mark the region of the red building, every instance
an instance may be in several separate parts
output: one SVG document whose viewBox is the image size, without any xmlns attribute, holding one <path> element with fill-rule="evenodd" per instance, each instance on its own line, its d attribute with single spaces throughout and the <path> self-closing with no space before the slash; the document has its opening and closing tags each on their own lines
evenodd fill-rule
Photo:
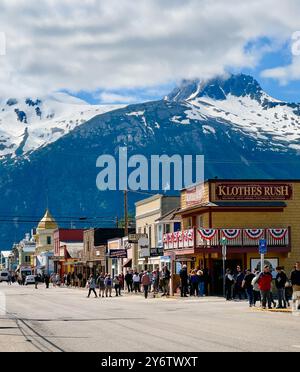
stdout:
<svg viewBox="0 0 300 372">
<path fill-rule="evenodd" d="M 66 229 L 60 228 L 54 231 L 54 271 L 60 274 L 61 277 L 66 273 L 74 271 L 74 263 L 78 261 L 83 250 L 83 237 L 84 229 Z"/>
</svg>

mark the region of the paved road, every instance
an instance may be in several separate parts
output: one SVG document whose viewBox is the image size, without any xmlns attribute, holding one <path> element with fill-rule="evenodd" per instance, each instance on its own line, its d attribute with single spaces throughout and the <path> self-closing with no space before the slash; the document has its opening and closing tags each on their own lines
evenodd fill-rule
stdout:
<svg viewBox="0 0 300 372">
<path fill-rule="evenodd" d="M 6 314 L 0 312 L 0 351 L 169 351 L 178 352 L 201 351 L 291 351 L 300 352 L 300 318 L 291 314 L 263 312 L 250 309 L 245 302 L 235 303 L 226 303 L 223 299 L 215 298 L 193 299 L 145 299 L 141 296 L 132 295 L 119 298 L 97 299 L 93 298 L 87 299 L 85 290 L 61 288 L 51 288 L 47 290 L 42 286 L 37 290 L 32 287 L 8 286 L 4 282 L 0 286 L 0 309 L 6 304 Z"/>
</svg>

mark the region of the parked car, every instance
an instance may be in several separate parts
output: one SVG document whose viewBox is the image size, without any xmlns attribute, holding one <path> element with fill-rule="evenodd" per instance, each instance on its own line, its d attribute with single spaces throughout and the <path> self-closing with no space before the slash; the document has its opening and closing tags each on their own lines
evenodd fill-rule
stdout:
<svg viewBox="0 0 300 372">
<path fill-rule="evenodd" d="M 5 271 L 1 271 L 3 272 L 0 272 L 0 282 L 4 282 L 2 281 L 8 282 L 9 280 L 10 275 L 9 272 Z"/>
<path fill-rule="evenodd" d="M 33 275 L 28 275 L 27 277 L 26 275 L 25 281 L 25 285 L 34 284 L 35 284 L 35 276 Z"/>
</svg>

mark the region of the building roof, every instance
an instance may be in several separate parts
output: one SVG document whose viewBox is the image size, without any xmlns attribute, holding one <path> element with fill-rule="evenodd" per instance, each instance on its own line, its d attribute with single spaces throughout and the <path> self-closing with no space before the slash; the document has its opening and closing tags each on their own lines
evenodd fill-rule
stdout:
<svg viewBox="0 0 300 372">
<path fill-rule="evenodd" d="M 183 209 L 179 209 L 178 213 L 181 213 L 189 211 L 196 210 L 202 208 L 206 208 L 210 207 L 215 208 L 221 207 L 226 208 L 226 207 L 233 208 L 231 207 L 238 208 L 261 208 L 265 207 L 270 208 L 268 207 L 275 208 L 283 208 L 287 206 L 288 205 L 284 202 L 276 201 L 215 201 L 217 202 L 212 202 L 202 203 L 191 205 Z"/>
<path fill-rule="evenodd" d="M 158 222 L 181 222 L 181 218 L 178 214 L 178 212 L 182 209 L 180 208 L 176 208 L 168 212 L 164 215 L 155 221 Z"/>
<path fill-rule="evenodd" d="M 49 210 L 47 209 L 44 216 L 41 220 L 38 225 L 38 229 L 57 229 L 58 227 L 58 226 L 55 220 L 52 216 Z"/>
<path fill-rule="evenodd" d="M 12 251 L 2 251 L 0 252 L 2 256 L 2 257 L 7 258 L 12 254 Z"/>
</svg>

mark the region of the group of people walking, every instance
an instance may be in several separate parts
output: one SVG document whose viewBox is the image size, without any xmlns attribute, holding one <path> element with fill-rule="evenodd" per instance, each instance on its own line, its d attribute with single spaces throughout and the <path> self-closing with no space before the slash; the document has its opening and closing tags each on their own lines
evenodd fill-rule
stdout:
<svg viewBox="0 0 300 372">
<path fill-rule="evenodd" d="M 95 297 L 112 297 L 112 291 L 115 290 L 115 296 L 122 296 L 122 291 L 127 290 L 128 293 L 144 293 L 146 299 L 151 291 L 154 296 L 161 291 L 162 296 L 169 296 L 170 292 L 170 282 L 171 274 L 167 266 L 164 266 L 161 271 L 158 267 L 153 273 L 149 270 L 138 272 L 139 271 L 128 270 L 125 275 L 121 274 L 113 277 L 109 274 L 102 273 L 97 277 L 92 274 L 90 276 L 87 285 L 89 290 L 87 298 L 93 293 Z M 98 295 L 96 289 L 100 289 Z"/>
<path fill-rule="evenodd" d="M 225 277 L 225 287 L 226 299 L 229 301 L 233 299 L 248 299 L 250 307 L 255 306 L 258 301 L 263 309 L 270 308 L 284 309 L 290 306 L 290 300 L 293 293 L 300 291 L 300 262 L 297 262 L 293 270 L 289 279 L 283 267 L 278 266 L 276 269 L 276 276 L 273 277 L 269 266 L 265 265 L 262 271 L 256 269 L 252 272 L 248 268 L 244 273 L 238 265 L 236 272 L 233 274 L 230 269 L 227 269 Z M 276 304 L 273 295 L 274 291 L 277 295 L 278 304 Z"/>
</svg>

